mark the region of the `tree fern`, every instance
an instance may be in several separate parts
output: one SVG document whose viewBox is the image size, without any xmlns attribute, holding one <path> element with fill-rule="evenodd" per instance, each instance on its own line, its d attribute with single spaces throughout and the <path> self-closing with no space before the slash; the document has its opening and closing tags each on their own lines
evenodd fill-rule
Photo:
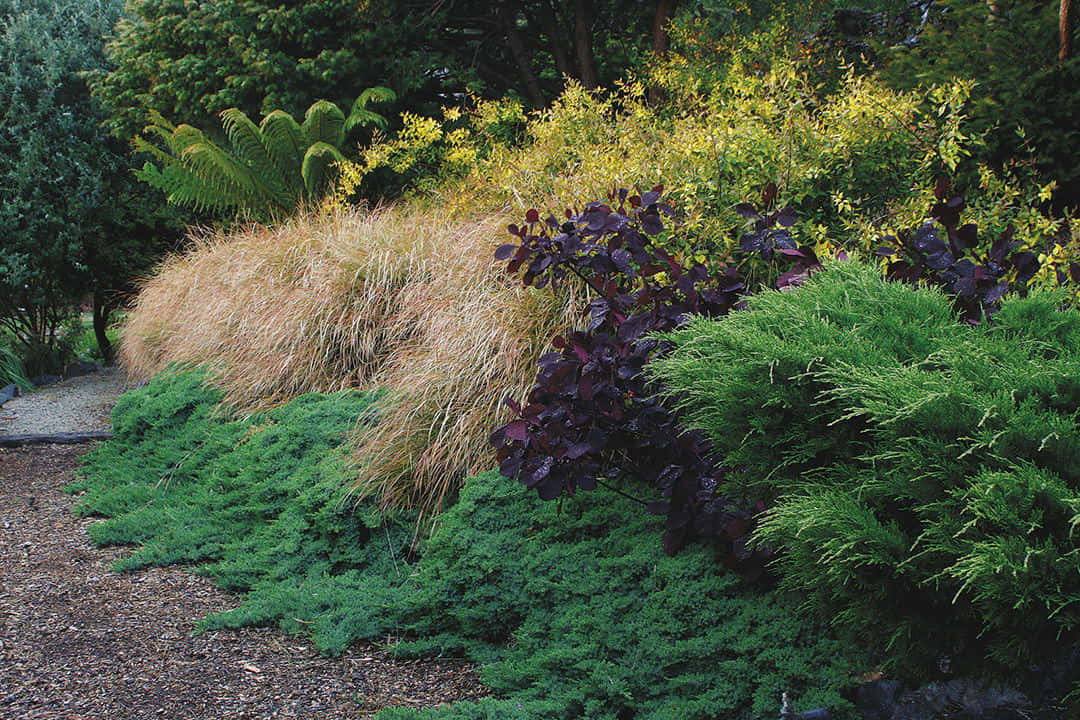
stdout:
<svg viewBox="0 0 1080 720">
<path fill-rule="evenodd" d="M 336 164 L 345 160 L 344 156 L 334 147 L 324 142 L 319 142 L 312 145 L 307 151 L 303 159 L 302 174 L 305 190 L 309 197 L 316 197 L 322 195 L 329 186 Z"/>
<path fill-rule="evenodd" d="M 286 181 L 289 192 L 298 197 L 302 196 L 304 190 L 301 174 L 302 159 L 308 144 L 302 128 L 291 115 L 281 110 L 275 110 L 264 117 L 259 127 L 261 138 L 273 163 L 275 171 Z"/>
<path fill-rule="evenodd" d="M 296 198 L 289 195 L 285 178 L 278 172 L 259 128 L 242 112 L 235 108 L 222 112 L 223 126 L 237 158 L 250 170 L 254 179 L 261 183 L 260 191 L 273 198 L 273 202 L 281 206 L 287 206 L 296 202 Z"/>
<path fill-rule="evenodd" d="M 345 125 L 345 117 L 343 112 L 331 102 L 320 100 L 311 105 L 306 112 L 302 128 L 310 143 L 311 144 L 322 142 L 336 148 L 340 147 L 344 143 Z"/>
<path fill-rule="evenodd" d="M 382 130 L 386 130 L 388 126 L 386 118 L 380 114 L 368 109 L 368 105 L 373 102 L 379 103 L 396 101 L 397 97 L 393 90 L 385 87 L 377 86 L 363 91 L 354 103 L 345 124 L 345 132 L 350 133 L 356 128 L 366 126 L 374 126 Z"/>
<path fill-rule="evenodd" d="M 139 178 L 163 191 L 169 203 L 222 213 L 236 213 L 256 220 L 293 212 L 299 204 L 317 202 L 330 186 L 338 164 L 346 160 L 340 149 L 345 141 L 347 121 L 344 113 L 333 103 L 320 100 L 309 106 L 302 125 L 286 112 L 279 110 L 268 113 L 257 126 L 243 111 L 232 108 L 221 113 L 222 125 L 231 147 L 222 148 L 198 129 L 186 124 L 175 126 L 160 115 L 152 115 L 152 123 L 135 142 L 136 149 L 152 157 L 137 174 Z M 365 109 L 367 103 L 391 98 L 394 93 L 384 88 L 373 88 L 360 95 L 349 119 L 348 129 L 386 121 L 380 116 Z"/>
</svg>

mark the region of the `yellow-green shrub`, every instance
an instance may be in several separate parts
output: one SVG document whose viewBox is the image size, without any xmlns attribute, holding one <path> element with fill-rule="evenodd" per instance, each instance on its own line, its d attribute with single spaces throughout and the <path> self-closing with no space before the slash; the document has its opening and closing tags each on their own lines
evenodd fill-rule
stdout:
<svg viewBox="0 0 1080 720">
<path fill-rule="evenodd" d="M 828 249 L 828 244 L 869 246 L 875 233 L 869 226 L 893 217 L 898 210 L 911 211 L 902 201 L 917 187 L 930 194 L 935 173 L 964 152 L 968 140 L 960 130 L 968 85 L 960 84 L 918 92 L 895 92 L 867 76 L 846 71 L 835 93 L 822 97 L 811 72 L 796 53 L 785 52 L 791 31 L 781 27 L 755 35 L 726 50 L 728 72 L 712 84 L 681 85 L 688 71 L 680 55 L 654 68 L 647 78 L 629 80 L 608 92 L 591 92 L 572 82 L 550 108 L 532 115 L 514 142 L 489 130 L 521 122 L 520 106 L 480 104 L 464 114 L 448 109 L 441 118 L 407 117 L 404 130 L 361 150 L 361 162 L 345 169 L 339 195 L 344 198 L 376 177 L 413 188 L 413 195 L 459 210 L 509 206 L 521 212 L 538 203 L 536 198 L 558 198 L 563 205 L 582 205 L 619 186 L 663 184 L 684 215 L 681 236 L 674 249 L 725 259 L 736 246 L 743 221 L 732 208 L 757 194 L 769 181 L 779 184 L 781 201 L 795 203 L 804 218 L 802 241 Z M 667 89 L 670 102 L 658 109 L 646 103 L 646 83 Z M 895 218 L 908 225 L 921 215 Z"/>
</svg>

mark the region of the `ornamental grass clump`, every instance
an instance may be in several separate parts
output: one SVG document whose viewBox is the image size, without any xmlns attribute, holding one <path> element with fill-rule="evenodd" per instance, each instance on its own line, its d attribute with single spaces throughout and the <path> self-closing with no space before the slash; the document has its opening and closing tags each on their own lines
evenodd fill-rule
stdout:
<svg viewBox="0 0 1080 720">
<path fill-rule="evenodd" d="M 351 387 L 378 388 L 385 395 L 384 421 L 374 428 L 358 427 L 353 441 L 359 492 L 375 495 L 384 506 L 415 507 L 431 514 L 466 475 L 484 470 L 492 461 L 486 435 L 504 418 L 503 396 L 523 397 L 546 339 L 577 320 L 572 290 L 555 296 L 530 293 L 505 281 L 501 268 L 489 261 L 507 223 L 503 214 L 455 217 L 399 205 L 370 212 L 344 211 L 327 215 L 304 214 L 275 229 L 260 227 L 202 237 L 186 255 L 171 257 L 145 285 L 123 330 L 122 360 L 135 376 L 145 379 L 174 365 L 205 367 L 227 404 L 243 414 L 275 406 L 306 392 L 332 392 Z"/>
<path fill-rule="evenodd" d="M 407 216 L 378 211 L 369 214 L 345 213 L 328 216 L 304 214 L 274 229 L 255 225 L 228 233 L 221 231 L 196 237 L 190 251 L 167 259 L 143 287 L 122 332 L 121 359 L 131 374 L 145 379 L 175 364 L 206 367 L 224 393 L 226 402 L 245 412 L 268 407 L 309 391 L 330 392 L 367 383 L 398 340 L 386 321 L 396 311 L 396 292 L 425 269 L 425 236 L 413 233 Z"/>
<path fill-rule="evenodd" d="M 669 389 L 689 425 L 702 431 L 728 466 L 724 492 L 749 494 L 771 503 L 756 532 L 756 540 L 781 550 L 779 564 L 786 586 L 804 594 L 859 645 L 886 650 L 888 663 L 900 674 L 931 675 L 944 658 L 958 671 L 1005 677 L 1030 664 L 1046 665 L 1075 646 L 1080 633 L 1080 556 L 1075 535 L 1080 519 L 1080 311 L 1060 308 L 1061 296 L 1041 291 L 1004 300 L 991 325 L 965 326 L 952 315 L 950 299 L 941 293 L 887 282 L 873 268 L 852 262 L 834 264 L 794 292 L 765 292 L 750 299 L 750 309 L 716 322 L 700 318 L 665 336 L 676 348 L 648 368 Z"/>
<path fill-rule="evenodd" d="M 382 508 L 417 508 L 424 519 L 437 513 L 446 494 L 455 491 L 465 476 L 486 470 L 494 460 L 487 444 L 488 433 L 509 414 L 502 401 L 507 396 L 521 399 L 529 389 L 537 362 L 551 336 L 579 322 L 580 301 L 571 287 L 558 294 L 534 293 L 507 283 L 502 268 L 489 260 L 503 231 L 505 217 L 498 215 L 479 221 L 463 221 L 441 247 L 429 274 L 408 284 L 398 293 L 398 307 L 388 326 L 392 334 L 408 337 L 393 350 L 372 383 L 386 392 L 386 406 L 379 424 L 362 430 L 355 438 L 356 489 L 362 496 L 375 495 Z"/>
</svg>

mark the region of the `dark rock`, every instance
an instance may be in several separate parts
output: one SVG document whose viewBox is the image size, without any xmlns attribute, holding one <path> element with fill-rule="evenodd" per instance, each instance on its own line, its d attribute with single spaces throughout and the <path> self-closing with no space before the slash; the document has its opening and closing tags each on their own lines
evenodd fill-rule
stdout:
<svg viewBox="0 0 1080 720">
<path fill-rule="evenodd" d="M 864 720 L 890 720 L 895 707 L 897 695 L 903 690 L 900 682 L 882 679 L 873 682 L 865 683 L 858 688 L 855 700 L 856 707 Z"/>
<path fill-rule="evenodd" d="M 31 379 L 30 381 L 33 386 L 40 387 L 58 382 L 62 379 L 59 375 L 46 374 Z"/>
<path fill-rule="evenodd" d="M 63 372 L 63 378 L 66 379 L 83 376 L 99 372 L 103 368 L 100 364 L 90 361 L 79 361 L 66 366 Z"/>
<path fill-rule="evenodd" d="M 973 680 L 958 679 L 945 682 L 934 682 L 914 690 L 904 691 L 898 682 L 879 680 L 860 687 L 856 699 L 856 707 L 864 720 L 933 720 L 939 718 L 953 720 L 1023 720 L 1030 717 L 1031 702 L 1024 695 L 1009 688 L 989 688 Z"/>
<path fill-rule="evenodd" d="M 19 396 L 20 392 L 18 385 L 14 384 L 10 384 L 0 389 L 0 405 L 2 405 L 8 401 Z"/>
</svg>

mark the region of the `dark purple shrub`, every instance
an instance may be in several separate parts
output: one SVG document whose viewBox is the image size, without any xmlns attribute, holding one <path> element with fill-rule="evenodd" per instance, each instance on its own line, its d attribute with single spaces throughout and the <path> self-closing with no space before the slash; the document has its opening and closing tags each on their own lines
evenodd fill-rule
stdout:
<svg viewBox="0 0 1080 720">
<path fill-rule="evenodd" d="M 799 220 L 797 212 L 791 207 L 776 208 L 778 190 L 775 183 L 770 183 L 763 188 L 760 206 L 750 202 L 737 204 L 735 210 L 743 217 L 754 221 L 752 227 L 740 236 L 740 249 L 750 258 L 756 256 L 762 260 L 771 274 L 779 273 L 772 282 L 759 284 L 775 285 L 778 289 L 802 284 L 809 273 L 822 266 L 813 248 L 798 245 L 790 230 Z M 781 272 L 782 262 L 791 262 L 790 266 Z"/>
<path fill-rule="evenodd" d="M 979 237 L 977 225 L 970 223 L 960 225 L 960 216 L 964 206 L 964 198 L 952 195 L 948 180 L 940 180 L 935 191 L 937 201 L 931 209 L 932 220 L 920 226 L 882 239 L 889 244 L 878 249 L 877 255 L 900 257 L 888 267 L 888 278 L 914 284 L 924 282 L 941 287 L 954 298 L 954 308 L 961 319 L 973 325 L 993 316 L 1002 297 L 1010 290 L 1010 276 L 1021 293 L 1040 267 L 1037 258 L 1031 251 L 1018 250 L 1020 243 L 1012 241 L 1014 230 L 1009 226 L 1003 235 L 990 241 Z M 986 248 L 986 262 L 978 263 L 972 259 L 975 250 Z"/>
<path fill-rule="evenodd" d="M 525 225 L 508 227 L 516 242 L 498 248 L 495 258 L 508 261 L 508 272 L 521 274 L 523 284 L 534 287 L 557 286 L 571 277 L 589 287 L 594 298 L 586 307 L 587 327 L 552 340 L 553 350 L 541 358 L 536 382 L 523 407 L 507 399 L 517 417 L 492 433 L 502 474 L 537 490 L 542 499 L 552 499 L 603 484 L 619 489 L 629 477 L 646 481 L 658 488 L 663 499 L 647 504 L 650 512 L 667 515 L 663 544 L 670 554 L 695 537 L 719 539 L 733 565 L 764 559 L 745 550 L 744 536 L 753 525 L 753 513 L 747 504 L 718 494 L 723 468 L 710 461 L 699 434 L 681 429 L 667 402 L 660 399 L 640 371 L 647 362 L 666 347 L 647 334 L 675 328 L 690 314 L 725 315 L 737 304 L 745 286 L 733 268 L 711 273 L 703 264 L 684 265 L 651 240 L 663 232 L 662 216 L 673 213 L 658 187 L 639 196 L 622 189 L 608 198 L 616 207 L 600 202 L 589 203 L 580 214 L 567 211 L 565 223 L 551 216 L 542 222 L 536 210 L 529 210 Z"/>
</svg>

